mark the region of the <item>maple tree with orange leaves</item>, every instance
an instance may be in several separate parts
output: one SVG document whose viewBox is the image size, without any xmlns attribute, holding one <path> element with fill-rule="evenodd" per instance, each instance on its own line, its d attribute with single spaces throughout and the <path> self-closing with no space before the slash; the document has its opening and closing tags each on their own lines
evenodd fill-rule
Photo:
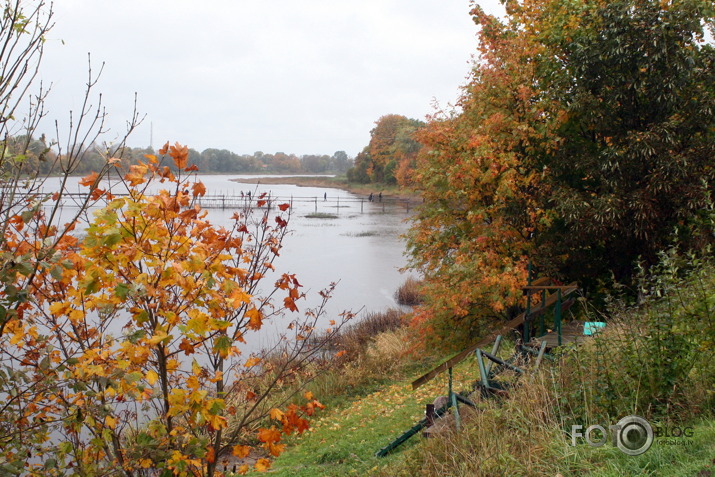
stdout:
<svg viewBox="0 0 715 477">
<path fill-rule="evenodd" d="M 267 207 L 268 196 L 260 195 L 246 208 L 235 213 L 231 227 L 215 227 L 197 202 L 207 189 L 191 175 L 195 168 L 187 165 L 187 147 L 165 145 L 156 156 L 151 154 L 121 177 L 129 192 L 121 197 L 98 187 L 94 173 L 80 181 L 104 200 L 82 236 L 66 235 L 55 246 L 59 266 L 37 277 L 33 303 L 22 308 L 23 314 L 7 321 L 1 358 L 14 360 L 17 370 L 37 382 L 54 381 L 54 386 L 27 389 L 11 403 L 20 413 L 13 424 L 19 433 L 40 421 L 52 423 L 32 451 L 45 459 L 45 465 L 34 464 L 31 457 L 8 453 L 3 457 L 26 460 L 29 473 L 54 473 L 70 467 L 90 476 L 119 468 L 125 476 L 134 476 L 146 469 L 178 475 L 216 475 L 220 463 L 231 456 L 246 456 L 246 447 L 240 442 L 252 428 L 267 455 L 275 456 L 283 452 L 282 436 L 308 429 L 308 417 L 323 406 L 309 392 L 296 402 L 301 385 L 311 377 L 305 370 L 324 344 L 331 340 L 351 314 L 343 313 L 341 322 L 325 334 L 310 340 L 332 288 L 322 292 L 322 305 L 287 323 L 291 335 L 279 340 L 273 348 L 244 356 L 240 348 L 269 319 L 297 312 L 304 295 L 296 275 L 276 272 L 273 265 L 287 232 L 290 204 Z M 149 183 L 158 180 L 166 187 L 157 192 L 147 193 Z M 254 468 L 266 470 L 271 462 L 261 457 Z M 281 425 L 260 428 L 266 418 Z M 167 158 L 176 166 L 176 174 L 163 164 Z"/>
</svg>

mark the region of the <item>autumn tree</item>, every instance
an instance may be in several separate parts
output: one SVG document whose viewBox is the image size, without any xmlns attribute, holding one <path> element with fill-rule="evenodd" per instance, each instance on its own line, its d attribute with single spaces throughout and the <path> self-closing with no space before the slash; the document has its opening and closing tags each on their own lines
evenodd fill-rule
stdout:
<svg viewBox="0 0 715 477">
<path fill-rule="evenodd" d="M 349 171 L 349 179 L 356 182 L 378 182 L 382 183 L 408 185 L 411 179 L 410 175 L 415 166 L 415 162 L 420 146 L 415 137 L 415 132 L 422 126 L 422 122 L 399 115 L 392 114 L 380 117 L 372 131 L 370 142 L 356 158 L 354 167 Z"/>
<path fill-rule="evenodd" d="M 0 339 L 4 352 L 0 360 L 0 473 L 20 473 L 26 460 L 37 459 L 32 451 L 46 439 L 52 425 L 52 417 L 42 415 L 47 408 L 43 398 L 57 389 L 51 374 L 28 374 L 23 361 L 9 351 L 27 343 L 36 348 L 38 354 L 31 357 L 44 366 L 49 364 L 49 349 L 41 342 L 39 325 L 29 316 L 37 303 L 38 288 L 47 276 L 59 277 L 64 267 L 62 251 L 71 240 L 70 234 L 76 223 L 97 198 L 93 193 L 94 183 L 84 200 L 78 202 L 73 214 L 60 213 L 65 196 L 68 177 L 73 174 L 86 153 L 106 131 L 104 127 L 105 112 L 100 98 L 94 95 L 99 75 L 89 67 L 84 99 L 79 109 L 70 113 L 69 122 L 55 121 L 55 139 L 42 135 L 36 140 L 38 128 L 47 115 L 44 105 L 49 89 L 36 81 L 44 50 L 44 43 L 54 24 L 52 4 L 42 0 L 30 1 L 8 0 L 3 2 L 0 17 L 0 133 L 0 294 Z M 126 136 L 119 135 L 115 148 L 104 148 L 104 152 L 121 158 L 126 138 L 139 120 L 135 113 L 129 121 Z M 43 192 L 43 184 L 50 174 L 60 177 L 61 187 L 53 193 Z M 97 175 L 97 182 L 108 166 L 105 156 Z M 15 333 L 22 328 L 28 333 Z"/>
<path fill-rule="evenodd" d="M 526 281 L 526 264 L 531 259 L 542 272 L 564 280 L 578 280 L 587 286 L 610 276 L 627 280 L 637 259 L 652 261 L 657 251 L 679 238 L 686 247 L 702 247 L 711 231 L 705 228 L 714 172 L 708 164 L 713 155 L 713 47 L 702 39 L 702 24 L 712 24 L 712 3 L 702 1 L 662 2 L 629 0 L 610 2 L 589 1 L 530 0 L 506 3 L 507 15 L 503 20 L 485 14 L 477 5 L 472 12 L 479 29 L 479 55 L 456 111 L 435 114 L 419 137 L 423 145 L 415 178 L 427 202 L 417 215 L 409 240 L 414 266 L 425 272 L 429 300 L 420 317 L 447 333 L 456 322 L 466 337 L 482 333 L 486 323 L 519 305 L 518 287 Z"/>
<path fill-rule="evenodd" d="M 107 204 L 96 212 L 82 239 L 67 235 L 59 246 L 62 267 L 43 277 L 32 310 L 26 310 L 25 319 L 11 321 L 3 345 L 3 357 L 31 380 L 54 380 L 55 386 L 42 388 L 42 393 L 26 392 L 12 404 L 17 419 L 10 424 L 19 431 L 41 420 L 50 423 L 44 438 L 32 445 L 32 454 L 41 456 L 43 464 L 33 465 L 32 458 L 14 453 L 11 457 L 27 462 L 34 471 L 59 473 L 70 468 L 83 475 L 123 474 L 129 476 L 161 471 L 163 475 L 215 475 L 221 461 L 232 455 L 243 458 L 251 451 L 245 436 L 252 431 L 269 456 L 282 452 L 281 436 L 307 429 L 306 417 L 322 406 L 310 394 L 297 398 L 320 348 L 330 340 L 350 314 L 344 314 L 327 334 L 311 338 L 331 290 L 322 293 L 323 304 L 285 323 L 287 332 L 268 354 L 255 350 L 245 355 L 240 349 L 267 322 L 297 311 L 303 295 L 296 275 L 275 272 L 273 265 L 287 231 L 290 207 L 263 195 L 234 215 L 230 227 L 215 227 L 195 201 L 207 192 L 202 183 L 191 178 L 187 146 L 165 146 L 159 153 L 170 157 L 177 175 L 155 155 L 147 155 L 147 161 L 133 166 L 122 178 L 128 192 L 120 197 L 96 185 L 96 173 L 81 181 Z M 267 458 L 258 460 L 256 468 L 268 468 Z M 163 184 L 158 191 L 150 192 L 155 180 Z M 265 420 L 274 421 L 273 425 L 258 427 Z"/>
</svg>

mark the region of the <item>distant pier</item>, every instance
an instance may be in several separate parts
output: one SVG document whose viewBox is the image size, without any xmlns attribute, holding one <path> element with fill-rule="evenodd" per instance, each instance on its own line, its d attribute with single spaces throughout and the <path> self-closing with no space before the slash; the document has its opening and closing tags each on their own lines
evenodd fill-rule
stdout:
<svg viewBox="0 0 715 477">
<path fill-rule="evenodd" d="M 226 194 L 208 194 L 193 199 L 194 203 L 205 209 L 238 210 L 249 208 L 258 208 L 260 203 L 260 208 L 270 208 L 280 204 L 289 203 L 293 207 L 299 207 L 303 210 L 311 207 L 316 213 L 319 209 L 327 209 L 334 208 L 339 213 L 341 209 L 359 209 L 361 213 L 379 211 L 385 212 L 389 210 L 399 209 L 409 213 L 411 208 L 410 200 L 406 199 L 390 197 L 374 198 L 371 202 L 368 197 L 354 197 L 348 198 L 344 197 L 302 196 L 267 196 L 260 200 L 257 195 L 250 198 L 246 195 Z M 62 202 L 62 207 L 75 207 L 86 202 L 88 193 L 63 193 Z M 115 197 L 125 197 L 129 194 L 114 194 Z"/>
</svg>

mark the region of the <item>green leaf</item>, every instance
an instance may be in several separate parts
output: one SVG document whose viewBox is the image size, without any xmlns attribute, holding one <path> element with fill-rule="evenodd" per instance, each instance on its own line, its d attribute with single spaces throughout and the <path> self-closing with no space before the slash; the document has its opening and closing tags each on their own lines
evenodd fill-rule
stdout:
<svg viewBox="0 0 715 477">
<path fill-rule="evenodd" d="M 115 288 L 114 293 L 117 297 L 123 300 L 125 300 L 130 290 L 130 286 L 125 283 L 119 283 Z"/>
<path fill-rule="evenodd" d="M 222 335 L 215 339 L 213 349 L 217 353 L 223 357 L 227 356 L 228 353 L 231 347 L 232 343 L 231 339 L 227 335 Z"/>
<path fill-rule="evenodd" d="M 122 236 L 120 232 L 119 231 L 115 231 L 111 233 L 107 235 L 106 235 L 102 242 L 104 246 L 110 247 L 122 241 Z"/>
<path fill-rule="evenodd" d="M 90 281 L 89 282 L 85 287 L 84 293 L 88 295 L 94 293 L 98 291 L 100 287 L 100 283 L 98 279 L 95 277 Z"/>
<path fill-rule="evenodd" d="M 52 278 L 58 281 L 62 279 L 63 274 L 63 270 L 62 267 L 56 266 L 50 270 L 50 274 Z"/>
</svg>

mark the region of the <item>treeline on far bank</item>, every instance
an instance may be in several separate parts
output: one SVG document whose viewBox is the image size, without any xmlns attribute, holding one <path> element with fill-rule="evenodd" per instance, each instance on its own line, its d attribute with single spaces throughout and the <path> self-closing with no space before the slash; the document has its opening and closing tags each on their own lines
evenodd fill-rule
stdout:
<svg viewBox="0 0 715 477">
<path fill-rule="evenodd" d="M 237 154 L 225 149 L 208 148 L 201 152 L 189 148 L 189 164 L 195 164 L 201 173 L 264 173 L 287 174 L 344 174 L 354 163 L 345 151 L 338 151 L 331 155 L 306 154 L 301 156 L 279 152 L 272 154 L 259 151 L 249 154 Z M 29 173 L 38 173 L 44 175 L 62 172 L 62 160 L 43 137 L 37 139 L 18 136 L 6 141 L 12 155 L 22 155 L 23 168 Z M 124 147 L 118 150 L 104 145 L 93 144 L 82 153 L 73 174 L 82 175 L 101 170 L 105 165 L 108 158 L 115 157 L 121 160 L 122 165 L 129 166 L 145 159 L 145 154 L 157 154 L 153 147 L 141 148 Z"/>
</svg>

